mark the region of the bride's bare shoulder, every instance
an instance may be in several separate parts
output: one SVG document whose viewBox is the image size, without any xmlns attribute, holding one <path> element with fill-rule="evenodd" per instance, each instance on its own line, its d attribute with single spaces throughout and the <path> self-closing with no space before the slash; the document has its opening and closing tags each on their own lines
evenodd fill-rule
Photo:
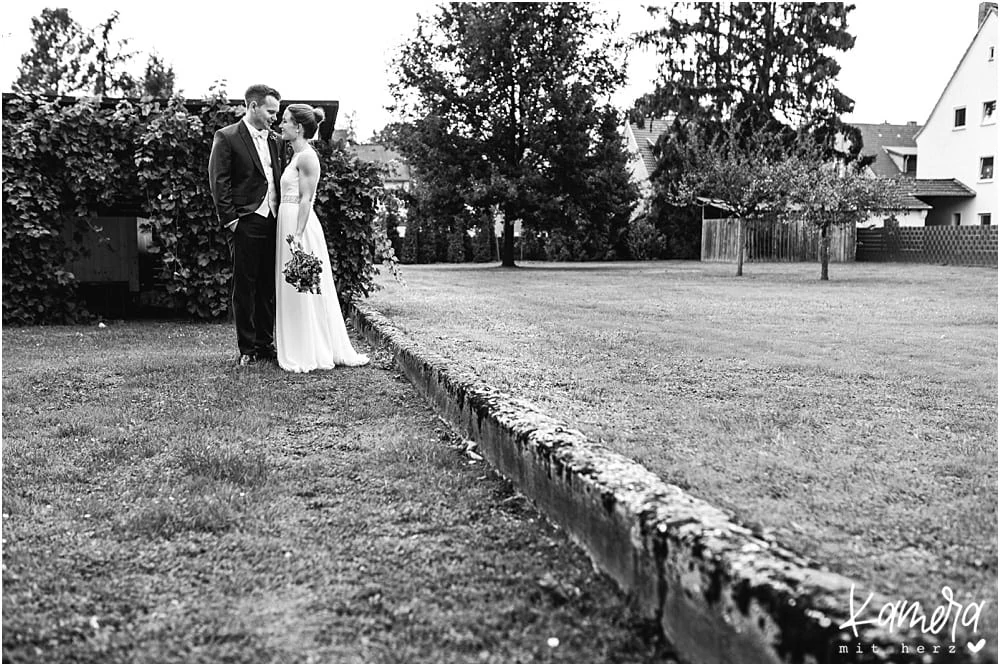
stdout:
<svg viewBox="0 0 1000 666">
<path fill-rule="evenodd" d="M 315 150 L 310 147 L 304 149 L 299 153 L 297 155 L 297 162 L 300 169 L 304 168 L 308 170 L 318 170 L 320 166 L 320 163 L 318 155 Z"/>
</svg>

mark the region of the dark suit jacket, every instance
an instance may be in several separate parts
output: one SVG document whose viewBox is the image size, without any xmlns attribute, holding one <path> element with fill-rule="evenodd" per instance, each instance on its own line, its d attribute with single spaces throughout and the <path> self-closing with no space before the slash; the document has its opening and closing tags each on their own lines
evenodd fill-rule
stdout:
<svg viewBox="0 0 1000 666">
<path fill-rule="evenodd" d="M 211 189 L 220 222 L 225 225 L 258 209 L 267 193 L 267 181 L 261 161 L 245 123 L 241 120 L 215 132 L 208 168 Z M 280 193 L 281 157 L 284 151 L 279 148 L 279 140 L 269 135 L 268 141 L 275 187 L 279 189 L 279 201 Z"/>
</svg>

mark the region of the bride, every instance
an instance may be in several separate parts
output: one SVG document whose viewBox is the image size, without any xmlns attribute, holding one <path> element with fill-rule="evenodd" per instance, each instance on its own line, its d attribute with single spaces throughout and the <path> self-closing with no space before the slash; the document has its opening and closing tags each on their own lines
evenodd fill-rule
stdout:
<svg viewBox="0 0 1000 666">
<path fill-rule="evenodd" d="M 284 371 L 307 372 L 318 369 L 331 369 L 338 365 L 361 366 L 369 362 L 369 357 L 355 352 L 348 336 L 333 278 L 324 232 L 312 207 L 320 175 L 319 158 L 308 142 L 316 133 L 325 116 L 322 109 L 303 104 L 291 104 L 284 112 L 280 126 L 282 139 L 290 143 L 294 154 L 280 177 L 281 203 L 278 210 L 277 228 L 275 340 L 279 365 Z M 319 294 L 299 292 L 284 280 L 283 267 L 291 257 L 291 249 L 285 239 L 290 235 L 306 251 L 316 256 L 322 264 Z"/>
</svg>

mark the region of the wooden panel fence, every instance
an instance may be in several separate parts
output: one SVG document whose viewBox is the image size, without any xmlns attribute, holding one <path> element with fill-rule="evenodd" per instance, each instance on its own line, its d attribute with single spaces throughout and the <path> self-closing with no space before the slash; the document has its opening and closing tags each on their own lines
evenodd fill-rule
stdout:
<svg viewBox="0 0 1000 666">
<path fill-rule="evenodd" d="M 964 265 L 998 266 L 998 226 L 933 226 L 929 227 L 910 227 L 863 229 L 857 230 L 857 261 L 891 261 Z"/>
<path fill-rule="evenodd" d="M 768 222 L 759 221 L 746 223 L 744 262 L 784 262 L 819 261 L 819 230 L 814 226 L 800 221 L 780 222 Z M 704 220 L 702 226 L 701 262 L 735 262 L 737 258 L 737 242 L 738 220 L 734 218 Z M 854 227 L 848 226 L 830 227 L 830 262 L 854 262 L 856 241 Z"/>
</svg>

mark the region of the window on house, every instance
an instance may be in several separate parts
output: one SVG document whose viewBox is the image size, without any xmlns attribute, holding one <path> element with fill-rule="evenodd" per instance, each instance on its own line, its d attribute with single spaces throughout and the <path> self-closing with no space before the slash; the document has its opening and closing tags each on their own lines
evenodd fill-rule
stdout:
<svg viewBox="0 0 1000 666">
<path fill-rule="evenodd" d="M 990 46 L 989 48 L 988 46 L 988 60 L 990 61 L 994 60 L 995 52 L 995 48 L 994 46 Z"/>
<path fill-rule="evenodd" d="M 961 224 L 961 213 L 953 213 L 953 225 L 956 226 L 960 226 Z"/>
<path fill-rule="evenodd" d="M 995 122 L 996 112 L 996 100 L 992 100 L 983 103 L 983 116 L 982 123 L 987 124 Z"/>
<path fill-rule="evenodd" d="M 966 107 L 955 108 L 954 117 L 954 128 L 964 128 L 966 124 Z"/>
<path fill-rule="evenodd" d="M 982 157 L 980 164 L 980 180 L 993 180 L 994 158 L 992 155 L 987 157 Z"/>
<path fill-rule="evenodd" d="M 917 155 L 903 155 L 903 161 L 904 173 L 911 175 L 913 175 L 916 173 Z"/>
<path fill-rule="evenodd" d="M 981 226 L 991 226 L 991 213 L 980 213 L 979 216 Z"/>
</svg>

